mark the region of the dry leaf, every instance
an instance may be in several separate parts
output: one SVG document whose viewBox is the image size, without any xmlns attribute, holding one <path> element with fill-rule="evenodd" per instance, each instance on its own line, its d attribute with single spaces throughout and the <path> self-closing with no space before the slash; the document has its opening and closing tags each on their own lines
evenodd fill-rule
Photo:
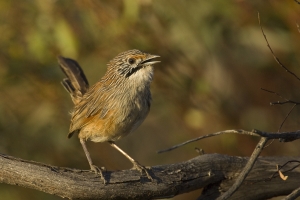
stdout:
<svg viewBox="0 0 300 200">
<path fill-rule="evenodd" d="M 278 171 L 279 175 L 281 178 L 281 179 L 285 181 L 286 179 L 287 181 L 288 176 L 284 176 L 282 172 L 279 170 Z"/>
</svg>

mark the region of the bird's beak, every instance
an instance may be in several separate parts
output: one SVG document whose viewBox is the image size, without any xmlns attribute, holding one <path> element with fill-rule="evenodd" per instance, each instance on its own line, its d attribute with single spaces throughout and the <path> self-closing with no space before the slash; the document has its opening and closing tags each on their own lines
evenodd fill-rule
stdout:
<svg viewBox="0 0 300 200">
<path fill-rule="evenodd" d="M 150 65 L 155 64 L 160 62 L 161 61 L 154 60 L 152 60 L 161 56 L 155 55 L 148 55 L 146 59 L 139 64 L 142 65 Z"/>
</svg>

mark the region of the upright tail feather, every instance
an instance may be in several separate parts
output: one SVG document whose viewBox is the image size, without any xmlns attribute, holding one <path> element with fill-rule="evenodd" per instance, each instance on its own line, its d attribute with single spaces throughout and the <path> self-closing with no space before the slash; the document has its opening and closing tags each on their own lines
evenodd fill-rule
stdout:
<svg viewBox="0 0 300 200">
<path fill-rule="evenodd" d="M 74 60 L 60 56 L 58 56 L 58 62 L 62 70 L 67 77 L 68 78 L 64 78 L 62 82 L 61 82 L 64 87 L 69 93 L 71 95 L 72 101 L 73 101 L 75 105 L 87 91 L 89 87 L 89 84 L 87 79 L 82 69 L 78 63 Z"/>
</svg>

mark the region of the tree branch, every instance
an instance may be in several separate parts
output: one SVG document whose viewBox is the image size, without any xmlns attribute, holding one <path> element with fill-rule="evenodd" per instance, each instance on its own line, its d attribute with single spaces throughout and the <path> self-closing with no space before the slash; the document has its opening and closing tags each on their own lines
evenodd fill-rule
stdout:
<svg viewBox="0 0 300 200">
<path fill-rule="evenodd" d="M 218 200 L 227 199 L 232 196 L 235 191 L 241 186 L 243 181 L 245 180 L 247 176 L 250 172 L 253 167 L 255 162 L 263 149 L 268 140 L 268 138 L 262 137 L 258 143 L 247 163 L 243 170 L 240 174 L 235 182 L 230 189 L 223 194 L 218 199 Z"/>
<path fill-rule="evenodd" d="M 140 178 L 140 173 L 134 170 L 108 171 L 104 173 L 108 181 L 108 185 L 103 185 L 103 181 L 91 171 L 57 167 L 31 161 L 24 160 L 1 154 L 0 155 L 0 182 L 29 188 L 71 199 L 147 199 L 171 197 L 183 193 L 195 190 L 204 187 L 205 192 L 200 199 L 214 199 L 231 187 L 248 161 L 248 158 L 236 157 L 217 154 L 205 154 L 184 162 L 168 165 L 154 166 L 151 171 L 158 182 L 151 182 L 146 178 Z M 289 177 L 285 182 L 279 176 L 270 178 L 277 170 L 276 165 L 285 163 L 290 160 L 300 160 L 300 156 L 296 158 L 276 157 L 258 158 L 258 159 L 251 172 L 247 177 L 238 191 L 235 192 L 231 198 L 236 199 L 243 197 L 245 199 L 244 193 L 247 193 L 247 199 L 259 199 L 288 194 L 300 186 L 300 169 L 296 168 L 291 171 L 285 172 L 285 175 Z M 218 191 L 212 195 L 211 192 L 215 192 L 212 186 L 218 186 Z M 251 194 L 247 192 L 251 190 Z"/>
</svg>

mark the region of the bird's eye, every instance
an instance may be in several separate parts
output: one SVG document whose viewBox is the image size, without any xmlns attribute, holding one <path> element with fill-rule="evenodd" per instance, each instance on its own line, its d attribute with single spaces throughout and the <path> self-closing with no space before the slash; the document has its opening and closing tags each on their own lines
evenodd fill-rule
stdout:
<svg viewBox="0 0 300 200">
<path fill-rule="evenodd" d="M 129 58 L 128 61 L 129 64 L 133 64 L 137 61 L 133 58 Z"/>
</svg>

